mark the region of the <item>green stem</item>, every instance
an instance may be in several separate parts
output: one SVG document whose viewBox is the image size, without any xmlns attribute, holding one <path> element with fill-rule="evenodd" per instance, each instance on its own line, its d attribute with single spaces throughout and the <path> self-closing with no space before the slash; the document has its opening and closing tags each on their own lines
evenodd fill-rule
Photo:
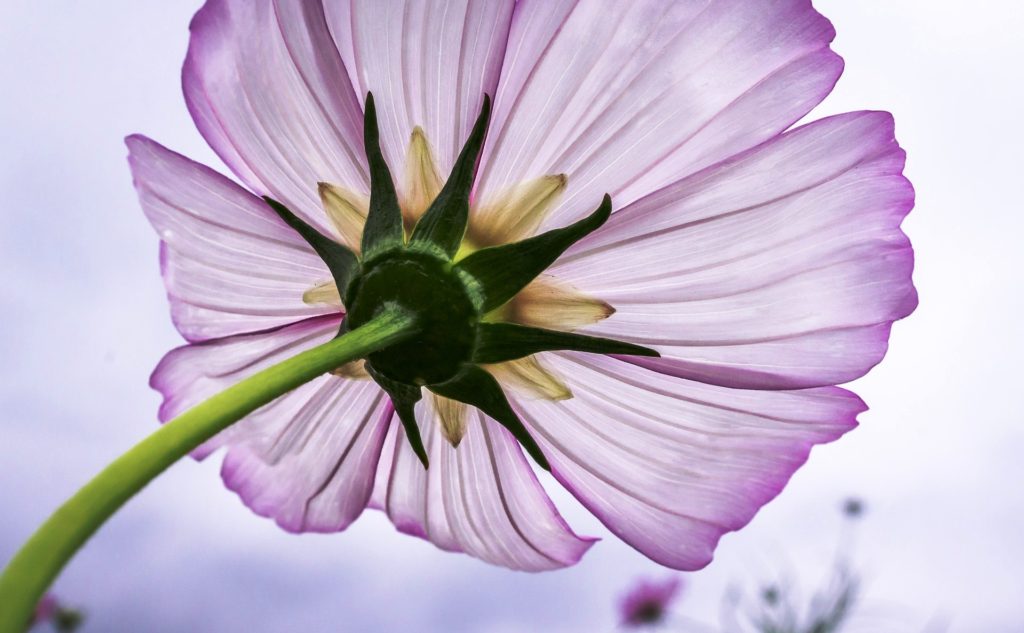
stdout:
<svg viewBox="0 0 1024 633">
<path fill-rule="evenodd" d="M 416 333 L 413 317 L 396 311 L 385 311 L 381 315 L 352 331 L 253 375 L 174 418 L 110 464 L 53 513 L 14 556 L 0 577 L 0 633 L 24 633 L 39 599 L 71 557 L 114 512 L 168 467 L 222 430 L 281 395 L 337 367 L 407 338 Z"/>
</svg>

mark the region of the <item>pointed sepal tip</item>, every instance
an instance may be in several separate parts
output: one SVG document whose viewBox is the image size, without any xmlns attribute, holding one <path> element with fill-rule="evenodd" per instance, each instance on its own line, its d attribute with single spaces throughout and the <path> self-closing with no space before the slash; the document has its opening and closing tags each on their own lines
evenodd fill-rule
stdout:
<svg viewBox="0 0 1024 633">
<path fill-rule="evenodd" d="M 467 365 L 461 372 L 449 381 L 428 387 L 430 390 L 442 396 L 474 406 L 482 411 L 507 429 L 541 468 L 550 472 L 550 464 L 538 445 L 509 403 L 497 380 L 483 369 L 473 365 Z"/>
<path fill-rule="evenodd" d="M 364 147 L 370 174 L 370 202 L 361 242 L 362 258 L 367 259 L 378 253 L 404 244 L 404 226 L 397 194 L 391 173 L 380 147 L 379 128 L 375 105 L 372 93 L 367 93 L 364 116 Z"/>
<path fill-rule="evenodd" d="M 473 360 L 477 363 L 488 364 L 499 363 L 518 359 L 540 352 L 562 350 L 601 354 L 612 354 L 651 357 L 659 357 L 660 353 L 654 349 L 612 339 L 531 327 L 512 323 L 481 323 L 478 327 L 478 341 Z"/>
<path fill-rule="evenodd" d="M 410 246 L 438 250 L 450 260 L 456 255 L 466 232 L 469 216 L 469 203 L 479 158 L 482 149 L 490 119 L 491 103 L 489 95 L 485 94 L 482 107 L 471 132 L 453 167 L 450 175 L 439 193 L 415 227 L 410 240 Z"/>
<path fill-rule="evenodd" d="M 334 279 L 339 292 L 344 293 L 350 282 L 358 273 L 360 269 L 358 258 L 350 249 L 328 237 L 296 215 L 283 204 L 268 196 L 262 198 L 282 220 L 298 233 L 326 264 Z"/>
<path fill-rule="evenodd" d="M 485 248 L 470 254 L 456 264 L 455 270 L 474 291 L 479 310 L 485 313 L 503 305 L 546 269 L 571 246 L 604 224 L 610 216 L 612 208 L 610 196 L 606 194 L 600 206 L 588 216 L 568 226 L 552 230 L 518 242 Z"/>
</svg>

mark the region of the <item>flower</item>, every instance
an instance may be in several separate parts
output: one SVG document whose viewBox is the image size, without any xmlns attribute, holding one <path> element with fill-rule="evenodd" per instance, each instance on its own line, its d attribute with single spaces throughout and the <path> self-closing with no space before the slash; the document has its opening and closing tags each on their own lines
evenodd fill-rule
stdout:
<svg viewBox="0 0 1024 633">
<path fill-rule="evenodd" d="M 673 601 L 677 599 L 682 587 L 682 581 L 680 577 L 674 576 L 661 581 L 642 580 L 636 583 L 620 602 L 620 609 L 621 625 L 628 627 L 640 627 L 659 624 L 665 619 L 667 611 Z"/>
<path fill-rule="evenodd" d="M 728 619 L 728 630 L 763 632 L 794 633 L 833 633 L 844 629 L 860 599 L 860 578 L 844 565 L 838 563 L 828 582 L 813 594 L 804 606 L 800 604 L 801 598 L 792 587 L 769 585 L 760 592 L 760 604 L 744 605 L 744 596 L 735 593 L 729 600 L 729 610 L 724 612 Z"/>
<path fill-rule="evenodd" d="M 161 265 L 175 325 L 189 343 L 164 357 L 150 381 L 164 396 L 159 418 L 166 420 L 250 374 L 335 336 L 346 314 L 336 275 L 293 227 L 314 229 L 354 254 L 362 247 L 371 185 L 382 185 L 381 164 L 390 168 L 406 233 L 426 214 L 471 136 L 486 93 L 494 100 L 469 199 L 469 227 L 453 258 L 465 262 L 477 252 L 581 221 L 609 192 L 615 210 L 603 227 L 578 240 L 554 265 L 484 319 L 625 341 L 658 350 L 660 358 L 548 351 L 485 367 L 507 397 L 520 435 L 456 397 L 385 394 L 363 361 L 344 366 L 278 399 L 201 446 L 197 458 L 226 447 L 222 478 L 252 510 L 295 532 L 344 530 L 367 506 L 384 510 L 399 530 L 495 564 L 528 571 L 575 564 L 595 540 L 575 535 L 553 505 L 516 439 L 530 437 L 542 464 L 616 535 L 658 563 L 687 570 L 706 566 L 720 537 L 747 524 L 758 509 L 778 494 L 815 444 L 832 441 L 854 427 L 864 403 L 837 385 L 863 375 L 885 355 L 891 324 L 914 310 L 913 252 L 899 225 L 914 203 L 890 114 L 864 111 L 838 115 L 790 129 L 830 92 L 843 67 L 829 46 L 835 31 L 807 0 L 606 1 L 602 0 L 327 1 L 209 0 L 194 19 L 182 78 L 187 105 L 201 133 L 242 185 L 141 136 L 128 137 L 129 160 L 144 211 L 161 238 Z M 374 169 L 364 157 L 364 127 L 379 134 L 381 159 Z M 371 92 L 380 120 L 366 112 Z M 423 438 L 418 456 L 408 431 Z"/>
<path fill-rule="evenodd" d="M 845 517 L 852 519 L 857 519 L 861 517 L 865 510 L 864 502 L 859 498 L 851 497 L 844 500 L 842 510 Z"/>
<path fill-rule="evenodd" d="M 53 593 L 46 593 L 41 597 L 34 610 L 29 629 L 47 623 L 51 624 L 54 630 L 64 632 L 74 632 L 82 625 L 84 619 L 83 611 L 65 606 Z"/>
<path fill-rule="evenodd" d="M 45 593 L 37 604 L 32 617 L 31 626 L 47 622 L 54 618 L 60 608 L 60 604 L 56 596 L 51 593 Z"/>
</svg>

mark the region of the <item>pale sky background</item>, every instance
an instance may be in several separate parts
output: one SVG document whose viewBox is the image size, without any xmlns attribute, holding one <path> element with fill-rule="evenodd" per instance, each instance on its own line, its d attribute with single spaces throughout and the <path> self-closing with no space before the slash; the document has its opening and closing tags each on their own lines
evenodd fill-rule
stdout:
<svg viewBox="0 0 1024 633">
<path fill-rule="evenodd" d="M 834 46 L 848 67 L 835 92 L 813 116 L 864 108 L 892 110 L 918 193 L 917 207 L 904 226 L 917 250 L 918 312 L 894 328 L 889 355 L 881 366 L 853 386 L 871 406 L 859 429 L 833 445 L 818 448 L 784 493 L 741 532 L 726 536 L 711 567 L 690 575 L 680 612 L 714 624 L 725 587 L 783 575 L 799 578 L 805 588 L 826 574 L 840 531 L 839 501 L 851 493 L 867 499 L 868 511 L 858 536 L 857 563 L 866 578 L 866 593 L 851 631 L 1024 632 L 1024 427 L 1020 360 L 1024 355 L 1024 220 L 1021 200 L 1024 84 L 1024 5 L 1016 0 L 822 0 L 816 4 L 840 32 Z M 110 460 L 153 430 L 159 397 L 145 386 L 149 372 L 165 351 L 181 342 L 170 323 L 157 265 L 157 240 L 137 206 L 121 138 L 137 131 L 220 168 L 191 123 L 180 94 L 179 73 L 187 42 L 187 23 L 200 1 L 0 0 L 0 512 L 1 563 L 57 505 Z M 635 576 L 670 574 L 613 538 L 563 492 L 554 497 L 577 531 L 606 537 L 574 569 L 538 575 L 509 572 L 396 533 L 381 513 L 369 511 L 343 535 L 295 537 L 250 513 L 218 480 L 218 457 L 204 464 L 183 460 L 128 504 L 75 559 L 55 586 L 59 596 L 90 611 L 86 631 L 396 631 L 512 633 L 522 631 L 602 632 L 614 630 L 614 600 Z"/>
</svg>

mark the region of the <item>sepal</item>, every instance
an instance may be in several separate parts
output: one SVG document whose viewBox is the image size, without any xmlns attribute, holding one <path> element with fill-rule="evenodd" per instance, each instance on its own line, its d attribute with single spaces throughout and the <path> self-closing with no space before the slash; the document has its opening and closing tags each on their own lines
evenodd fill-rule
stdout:
<svg viewBox="0 0 1024 633">
<path fill-rule="evenodd" d="M 364 145 L 369 167 L 371 188 L 369 208 L 361 240 L 361 250 L 364 261 L 379 253 L 404 245 L 404 229 L 401 210 L 391 173 L 380 149 L 378 121 L 372 93 L 367 93 L 364 118 Z"/>
<path fill-rule="evenodd" d="M 415 416 L 415 405 L 422 397 L 422 391 L 420 387 L 408 385 L 393 381 L 373 370 L 371 363 L 366 363 L 366 369 L 377 384 L 387 393 L 391 400 L 402 424 L 411 447 L 425 468 L 429 468 L 429 461 Z"/>
<path fill-rule="evenodd" d="M 503 362 L 518 359 L 543 351 L 566 350 L 602 354 L 616 354 L 655 357 L 661 356 L 656 350 L 633 344 L 610 339 L 530 327 L 511 323 L 481 323 L 478 327 L 478 340 L 473 362 L 486 364 Z"/>
<path fill-rule="evenodd" d="M 508 301 L 553 263 L 569 247 L 604 224 L 611 213 L 611 198 L 606 194 L 599 208 L 589 216 L 569 226 L 554 230 L 514 243 L 491 247 L 474 252 L 456 264 L 455 269 L 472 290 L 480 311 L 484 313 L 499 307 Z"/>
<path fill-rule="evenodd" d="M 532 458 L 544 469 L 550 471 L 550 465 L 537 444 L 510 405 L 498 382 L 486 371 L 474 365 L 466 365 L 460 373 L 448 381 L 427 388 L 439 395 L 475 406 L 510 431 Z"/>
<path fill-rule="evenodd" d="M 411 248 L 424 247 L 428 250 L 438 249 L 449 259 L 453 258 L 458 251 L 466 231 L 469 214 L 469 201 L 475 175 L 477 163 L 485 138 L 490 116 L 490 98 L 485 93 L 482 108 L 470 135 L 453 167 L 451 174 L 440 192 L 415 227 L 410 242 Z"/>
<path fill-rule="evenodd" d="M 280 218 L 298 233 L 308 243 L 327 266 L 334 279 L 339 292 L 343 294 L 351 281 L 359 271 L 360 267 L 358 259 L 350 249 L 322 234 L 316 229 L 297 216 L 281 203 L 267 196 L 262 197 Z"/>
</svg>

